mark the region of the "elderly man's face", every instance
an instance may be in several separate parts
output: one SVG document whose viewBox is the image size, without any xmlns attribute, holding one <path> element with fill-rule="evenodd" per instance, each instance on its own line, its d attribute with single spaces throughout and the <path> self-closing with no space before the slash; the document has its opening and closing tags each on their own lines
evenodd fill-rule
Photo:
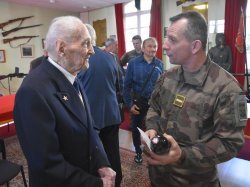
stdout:
<svg viewBox="0 0 250 187">
<path fill-rule="evenodd" d="M 72 74 L 75 75 L 83 68 L 84 69 L 88 67 L 88 60 L 91 54 L 92 55 L 94 53 L 93 48 L 91 42 L 90 36 L 85 25 L 79 25 L 79 29 L 78 30 L 81 37 L 73 40 L 71 43 L 65 43 L 64 50 L 63 66 Z"/>
</svg>

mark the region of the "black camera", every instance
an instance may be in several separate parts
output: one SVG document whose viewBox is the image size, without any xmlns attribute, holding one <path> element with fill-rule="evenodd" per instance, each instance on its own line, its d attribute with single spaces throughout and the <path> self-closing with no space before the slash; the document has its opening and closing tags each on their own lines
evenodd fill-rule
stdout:
<svg viewBox="0 0 250 187">
<path fill-rule="evenodd" d="M 164 154 L 168 152 L 170 148 L 170 144 L 168 140 L 162 135 L 157 135 L 151 139 L 151 149 L 154 153 L 159 154 Z"/>
<path fill-rule="evenodd" d="M 143 106 L 141 99 L 139 97 L 135 97 L 133 98 L 133 102 L 139 109 L 140 110 L 141 110 Z"/>
<path fill-rule="evenodd" d="M 142 97 L 136 94 L 133 96 L 133 102 L 139 109 L 139 111 L 144 112 L 146 112 L 147 111 L 149 106 L 148 103 L 148 99 Z"/>
</svg>

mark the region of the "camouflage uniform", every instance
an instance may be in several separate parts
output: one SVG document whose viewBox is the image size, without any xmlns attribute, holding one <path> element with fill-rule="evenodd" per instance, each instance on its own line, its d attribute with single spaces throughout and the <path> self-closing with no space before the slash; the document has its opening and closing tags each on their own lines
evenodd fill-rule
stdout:
<svg viewBox="0 0 250 187">
<path fill-rule="evenodd" d="M 237 155 L 244 142 L 243 129 L 246 124 L 246 102 L 245 97 L 235 78 L 230 74 L 208 59 L 199 71 L 192 73 L 184 72 L 181 66 L 174 67 L 162 75 L 156 86 L 151 98 L 149 110 L 147 114 L 146 124 L 147 130 L 154 129 L 159 133 L 166 133 L 172 135 L 180 146 L 185 155 L 185 159 L 176 163 L 163 166 L 149 166 L 149 173 L 152 186 L 161 187 L 182 187 L 194 187 L 219 186 L 219 182 L 217 175 L 216 164 L 226 161 Z"/>
<path fill-rule="evenodd" d="M 133 50 L 132 50 L 126 53 L 121 57 L 120 64 L 123 66 L 125 66 L 131 59 L 139 56 L 142 55 L 142 51 L 141 53 L 137 53 L 135 49 Z"/>
</svg>

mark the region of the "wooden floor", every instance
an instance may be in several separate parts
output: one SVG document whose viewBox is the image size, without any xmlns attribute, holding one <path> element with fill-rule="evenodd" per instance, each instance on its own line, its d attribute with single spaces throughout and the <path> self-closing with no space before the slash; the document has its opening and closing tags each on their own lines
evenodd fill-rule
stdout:
<svg viewBox="0 0 250 187">
<path fill-rule="evenodd" d="M 222 163 L 217 166 L 218 170 L 218 174 L 221 182 L 221 186 L 224 187 L 250 187 L 250 161 L 247 161 L 242 159 L 236 158 L 234 158 L 226 162 Z M 130 131 L 128 131 L 120 129 L 119 134 L 120 147 L 122 147 L 134 151 L 134 147 L 132 141 L 132 136 Z"/>
</svg>

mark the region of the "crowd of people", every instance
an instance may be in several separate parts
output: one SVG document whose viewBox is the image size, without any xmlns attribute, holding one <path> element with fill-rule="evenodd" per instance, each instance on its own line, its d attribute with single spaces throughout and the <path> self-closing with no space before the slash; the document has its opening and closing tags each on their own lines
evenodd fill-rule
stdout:
<svg viewBox="0 0 250 187">
<path fill-rule="evenodd" d="M 90 24 L 83 24 L 80 19 L 72 16 L 66 16 L 55 18 L 51 23 L 45 41 L 45 54 L 37 60 L 39 65 L 34 66 L 32 61 L 30 74 L 25 78 L 16 95 L 14 111 L 14 118 L 18 137 L 23 151 L 28 163 L 30 185 L 35 187 L 54 186 L 76 187 L 89 186 L 120 187 L 123 176 L 121 165 L 119 149 L 119 129 L 122 119 L 120 104 L 125 104 L 131 115 L 131 122 L 132 136 L 135 152 L 134 160 L 136 165 L 143 163 L 142 154 L 145 153 L 145 160 L 148 164 L 149 177 L 152 187 L 171 186 L 208 186 L 215 187 L 220 186 L 216 168 L 216 164 L 229 160 L 236 155 L 244 143 L 243 130 L 247 120 L 246 111 L 246 100 L 242 90 L 233 76 L 215 63 L 206 53 L 207 33 L 207 24 L 203 16 L 199 12 L 190 11 L 171 17 L 166 40 L 163 45 L 170 63 L 176 65 L 168 70 L 163 71 L 163 62 L 156 57 L 159 42 L 153 37 L 149 37 L 142 41 L 140 35 L 135 35 L 132 39 L 134 49 L 125 53 L 120 60 L 117 54 L 117 41 L 113 38 L 107 38 L 104 50 L 96 46 L 96 31 Z M 141 138 L 138 128 L 145 130 L 146 135 L 151 139 L 157 135 L 163 135 L 171 145 L 169 151 L 161 155 L 153 152 Z"/>
</svg>

